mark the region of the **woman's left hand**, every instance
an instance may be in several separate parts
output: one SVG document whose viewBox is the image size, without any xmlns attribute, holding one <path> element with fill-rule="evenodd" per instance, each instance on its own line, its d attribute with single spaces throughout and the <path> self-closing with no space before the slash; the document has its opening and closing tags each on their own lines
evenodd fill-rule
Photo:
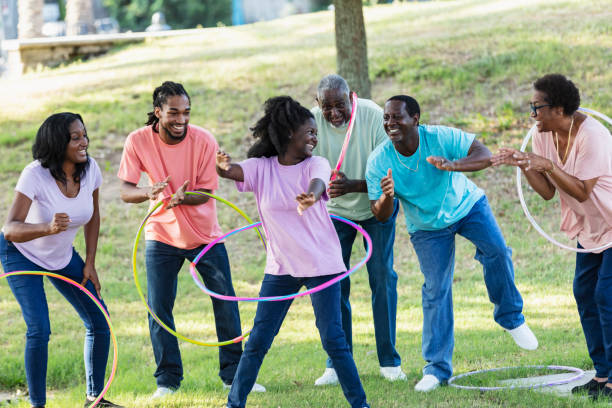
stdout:
<svg viewBox="0 0 612 408">
<path fill-rule="evenodd" d="M 313 205 L 316 201 L 316 199 L 314 193 L 301 193 L 295 198 L 298 203 L 297 211 L 300 216 L 303 215 L 303 212 Z"/>
<path fill-rule="evenodd" d="M 85 286 L 88 280 L 92 282 L 96 291 L 98 295 L 99 299 L 102 299 L 101 294 L 101 287 L 95 267 L 93 264 L 85 263 L 83 270 L 83 279 L 80 286 Z"/>
</svg>

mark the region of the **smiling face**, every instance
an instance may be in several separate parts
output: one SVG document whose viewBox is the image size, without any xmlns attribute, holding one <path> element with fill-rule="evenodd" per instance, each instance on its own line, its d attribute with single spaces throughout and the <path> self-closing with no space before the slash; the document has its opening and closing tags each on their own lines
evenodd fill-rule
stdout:
<svg viewBox="0 0 612 408">
<path fill-rule="evenodd" d="M 166 103 L 162 104 L 161 108 L 155 107 L 154 113 L 159 120 L 159 132 L 163 139 L 170 142 L 177 142 L 182 140 L 185 136 L 187 132 L 190 114 L 190 102 L 186 95 L 172 95 L 167 98 Z"/>
<path fill-rule="evenodd" d="M 312 156 L 312 152 L 317 144 L 317 128 L 315 120 L 313 118 L 309 118 L 294 132 L 291 134 L 291 138 L 287 148 L 287 153 L 297 158 L 306 158 Z"/>
<path fill-rule="evenodd" d="M 343 92 L 339 89 L 327 89 L 317 96 L 317 101 L 322 112 L 324 119 L 334 127 L 338 128 L 344 126 L 349 121 L 352 107 L 349 96 L 346 92 Z"/>
<path fill-rule="evenodd" d="M 417 113 L 412 118 L 408 113 L 406 109 L 406 105 L 404 101 L 396 100 L 390 100 L 385 103 L 383 118 L 383 124 L 385 131 L 393 143 L 398 143 L 417 131 L 419 116 Z"/>
<path fill-rule="evenodd" d="M 66 148 L 65 158 L 64 160 L 74 163 L 74 164 L 86 162 L 88 160 L 87 149 L 89 142 L 85 128 L 82 122 L 77 119 L 72 122 L 69 127 L 69 133 L 70 139 Z"/>
<path fill-rule="evenodd" d="M 532 111 L 530 115 L 535 121 L 536 126 L 539 132 L 547 132 L 554 131 L 556 124 L 563 115 L 563 107 L 552 107 L 547 101 L 547 97 L 546 93 L 536 90 L 535 90 L 530 102 L 533 107 L 532 109 L 535 109 L 536 113 Z"/>
</svg>

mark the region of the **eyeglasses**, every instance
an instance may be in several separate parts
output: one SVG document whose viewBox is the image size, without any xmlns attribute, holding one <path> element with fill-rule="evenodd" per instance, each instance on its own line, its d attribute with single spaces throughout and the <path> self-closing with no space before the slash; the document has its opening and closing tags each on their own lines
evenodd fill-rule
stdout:
<svg viewBox="0 0 612 408">
<path fill-rule="evenodd" d="M 537 106 L 532 102 L 529 103 L 531 111 L 535 117 L 536 115 L 537 117 L 537 110 L 544 107 L 549 107 L 554 105 L 549 104 L 545 104 Z"/>
</svg>

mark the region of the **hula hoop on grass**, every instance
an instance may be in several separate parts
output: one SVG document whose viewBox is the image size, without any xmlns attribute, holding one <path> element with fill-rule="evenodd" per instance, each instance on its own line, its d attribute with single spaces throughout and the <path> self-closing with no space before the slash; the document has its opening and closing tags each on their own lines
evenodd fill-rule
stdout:
<svg viewBox="0 0 612 408">
<path fill-rule="evenodd" d="M 582 249 L 568 246 L 559 242 L 546 233 L 537 223 L 530 213 L 526 205 L 522 190 L 522 185 L 521 170 L 518 166 L 516 169 L 516 180 L 519 199 L 523 210 L 527 218 L 534 228 L 546 239 L 553 244 L 563 249 L 580 253 L 590 253 L 606 249 L 612 247 L 612 242 L 596 248 L 584 248 Z M 600 117 L 612 125 L 612 119 L 602 113 L 586 108 L 580 107 L 578 110 Z M 528 143 L 531 138 L 531 130 L 525 137 L 519 151 L 524 152 Z"/>
<path fill-rule="evenodd" d="M 138 276 L 136 260 L 138 245 L 142 232 L 147 221 L 160 206 L 164 204 L 168 197 L 163 199 L 152 208 L 150 212 L 146 215 L 141 224 L 136 235 L 133 248 L 132 261 L 134 280 L 138 293 L 148 312 L 159 325 L 167 331 L 176 337 L 187 342 L 200 346 L 215 347 L 227 345 L 240 342 L 250 334 L 250 330 L 233 339 L 217 342 L 205 342 L 189 338 L 177 332 L 164 323 L 153 311 L 147 301 L 142 290 Z M 187 191 L 186 195 L 204 195 L 226 204 L 238 212 L 248 222 L 254 222 L 245 213 L 232 203 L 222 198 L 210 193 L 199 191 Z M 259 230 L 257 232 L 265 248 L 265 242 Z"/>
<path fill-rule="evenodd" d="M 22 275 L 35 275 L 46 276 L 56 278 L 68 283 L 74 286 L 80 290 L 91 299 L 102 313 L 108 325 L 113 345 L 113 360 L 111 373 L 105 386 L 102 391 L 93 402 L 90 408 L 95 407 L 102 399 L 108 390 L 115 376 L 118 358 L 118 347 L 116 338 L 109 315 L 100 302 L 89 290 L 72 280 L 64 276 L 50 272 L 38 271 L 14 271 L 0 274 L 0 279 L 11 276 Z"/>
<path fill-rule="evenodd" d="M 448 385 L 456 388 L 469 390 L 488 391 L 519 389 L 533 389 L 565 384 L 577 380 L 585 375 L 584 371 L 578 368 L 566 366 L 548 365 L 534 365 L 530 366 L 504 367 L 499 368 L 487 369 L 474 371 L 455 376 L 448 380 Z M 514 385 L 494 387 L 465 386 L 454 384 L 456 380 L 466 377 L 482 373 L 489 372 L 505 371 L 520 368 L 545 369 L 563 371 L 568 371 L 576 373 L 576 375 L 566 379 L 544 383 L 529 385 Z"/>
<path fill-rule="evenodd" d="M 207 294 L 218 299 L 230 301 L 248 301 L 252 302 L 263 301 L 279 301 L 288 300 L 312 294 L 322 290 L 347 277 L 365 264 L 371 256 L 372 252 L 372 242 L 370 237 L 364 229 L 355 223 L 345 218 L 334 215 L 329 215 L 334 219 L 341 221 L 351 226 L 361 233 L 366 241 L 366 254 L 362 260 L 346 272 L 326 282 L 308 290 L 287 295 L 277 296 L 255 297 L 243 297 L 222 295 L 212 291 L 205 286 L 196 273 L 195 266 L 206 252 L 217 242 L 239 232 L 260 226 L 261 222 L 254 223 L 247 226 L 235 229 L 218 238 L 207 245 L 196 257 L 190 265 L 190 272 L 196 284 Z"/>
<path fill-rule="evenodd" d="M 352 91 L 352 99 L 353 101 L 352 106 L 352 110 L 346 135 L 345 136 L 338 161 L 335 167 L 335 172 L 339 171 L 345 156 L 352 133 L 354 125 L 356 114 L 358 102 L 358 98 L 356 93 Z M 336 173 L 332 173 L 330 180 L 334 180 L 336 177 Z"/>
</svg>

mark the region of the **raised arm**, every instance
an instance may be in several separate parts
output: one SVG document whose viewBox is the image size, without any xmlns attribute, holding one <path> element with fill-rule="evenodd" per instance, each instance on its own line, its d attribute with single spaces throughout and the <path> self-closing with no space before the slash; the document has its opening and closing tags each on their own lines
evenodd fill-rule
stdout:
<svg viewBox="0 0 612 408">
<path fill-rule="evenodd" d="M 226 153 L 222 151 L 218 151 L 216 157 L 216 168 L 217 174 L 221 177 L 229 179 L 240 182 L 244 182 L 244 174 L 241 166 L 237 164 L 231 163 L 231 157 Z"/>
</svg>

